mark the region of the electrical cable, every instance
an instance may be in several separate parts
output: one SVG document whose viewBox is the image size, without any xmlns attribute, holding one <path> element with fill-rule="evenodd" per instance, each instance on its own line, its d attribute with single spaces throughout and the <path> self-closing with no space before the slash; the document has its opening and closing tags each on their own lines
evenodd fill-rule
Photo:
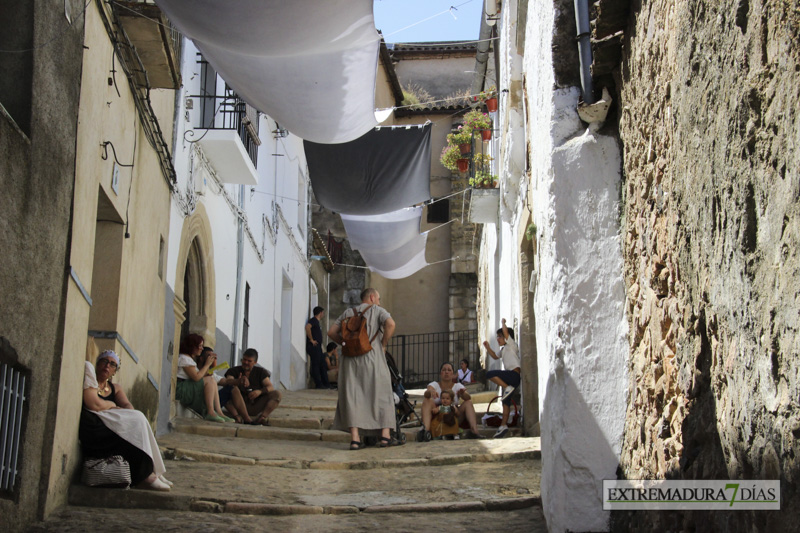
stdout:
<svg viewBox="0 0 800 533">
<path fill-rule="evenodd" d="M 101 145 L 103 149 L 103 155 L 100 156 L 104 160 L 108 160 L 107 148 L 110 144 L 114 156 L 114 160 L 118 166 L 123 167 L 133 167 L 133 163 L 129 164 L 124 164 L 120 162 L 117 156 L 115 148 L 111 141 L 104 141 Z"/>
<path fill-rule="evenodd" d="M 129 227 L 129 210 L 131 198 L 132 183 L 134 175 L 132 167 L 135 161 L 138 135 L 137 134 L 137 124 L 138 115 L 134 112 L 134 139 L 132 159 L 130 179 L 129 180 L 129 188 L 127 201 L 125 219 L 126 217 L 125 228 L 124 238 L 130 238 Z M 113 151 L 113 144 L 112 149 Z"/>
<path fill-rule="evenodd" d="M 388 36 L 398 33 L 422 23 L 442 15 L 448 13 L 452 14 L 452 10 L 459 10 L 457 8 L 470 3 L 474 0 L 468 0 L 456 6 L 452 6 L 448 9 L 436 14 L 414 23 L 410 25 L 395 31 L 387 35 Z"/>
</svg>

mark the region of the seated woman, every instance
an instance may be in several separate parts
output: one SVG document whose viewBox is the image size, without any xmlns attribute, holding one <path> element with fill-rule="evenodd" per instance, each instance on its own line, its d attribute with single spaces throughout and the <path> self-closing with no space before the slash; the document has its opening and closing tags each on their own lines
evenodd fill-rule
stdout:
<svg viewBox="0 0 800 533">
<path fill-rule="evenodd" d="M 207 420 L 218 422 L 234 422 L 234 418 L 225 417 L 220 404 L 218 384 L 213 375 L 208 375 L 208 370 L 216 365 L 216 354 L 207 357 L 204 363 L 199 368 L 196 359 L 203 353 L 204 341 L 203 337 L 197 334 L 189 334 L 181 341 L 178 365 L 176 393 L 175 397 L 183 405 L 192 409 L 202 415 Z"/>
<path fill-rule="evenodd" d="M 467 359 L 462 359 L 460 362 L 460 367 L 458 370 L 458 382 L 466 386 L 467 385 L 475 382 L 474 374 L 469 368 L 469 363 Z"/>
<path fill-rule="evenodd" d="M 443 390 L 452 390 L 455 396 L 453 404 L 457 407 L 457 415 L 459 423 L 466 420 L 470 427 L 465 436 L 469 439 L 480 439 L 485 438 L 478 433 L 476 415 L 470 396 L 463 385 L 456 381 L 453 365 L 446 361 L 440 368 L 440 380 L 436 382 L 431 382 L 426 389 L 421 410 L 423 426 L 417 436 L 417 441 L 429 441 L 432 437 L 430 429 L 434 411 L 441 403 L 440 396 Z"/>
<path fill-rule="evenodd" d="M 325 360 L 328 378 L 329 383 L 337 383 L 339 370 L 337 350 L 337 344 L 333 342 L 329 342 L 326 348 Z"/>
<path fill-rule="evenodd" d="M 121 387 L 112 383 L 112 378 L 117 372 L 120 366 L 120 360 L 115 352 L 108 350 L 99 354 L 95 367 L 87 360 L 85 367 L 83 398 L 83 407 L 80 420 L 79 437 L 85 458 L 100 459 L 120 454 L 130 465 L 131 485 L 153 490 L 169 491 L 173 484 L 163 477 L 165 468 L 151 427 L 145 416 L 139 411 L 135 410 Z"/>
</svg>

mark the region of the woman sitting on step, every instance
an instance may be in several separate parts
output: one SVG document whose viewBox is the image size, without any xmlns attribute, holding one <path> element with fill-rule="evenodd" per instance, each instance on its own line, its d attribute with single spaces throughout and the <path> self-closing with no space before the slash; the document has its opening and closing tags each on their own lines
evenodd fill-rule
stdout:
<svg viewBox="0 0 800 533">
<path fill-rule="evenodd" d="M 178 366 L 176 392 L 175 398 L 180 401 L 183 406 L 188 407 L 202 415 L 207 420 L 218 422 L 234 422 L 233 418 L 226 417 L 222 412 L 222 408 L 220 404 L 218 384 L 213 375 L 209 375 L 208 371 L 216 365 L 216 353 L 208 356 L 202 366 L 198 367 L 197 360 L 204 350 L 204 338 L 198 334 L 187 334 L 181 342 Z"/>
<path fill-rule="evenodd" d="M 421 410 L 423 426 L 417 436 L 417 442 L 431 441 L 431 422 L 435 410 L 441 403 L 440 394 L 445 390 L 451 390 L 455 396 L 453 404 L 457 406 L 457 415 L 459 424 L 467 420 L 470 428 L 466 433 L 465 437 L 469 439 L 480 439 L 484 437 L 478 433 L 476 415 L 470 396 L 463 385 L 458 383 L 452 363 L 446 362 L 440 366 L 440 380 L 432 382 L 427 386 Z"/>
<path fill-rule="evenodd" d="M 120 454 L 130 465 L 131 485 L 153 490 L 169 491 L 173 484 L 164 478 L 165 468 L 151 427 L 146 417 L 131 404 L 121 386 L 111 381 L 120 368 L 120 360 L 115 352 L 108 350 L 100 354 L 95 365 L 85 361 L 85 369 L 83 395 L 83 407 L 80 418 L 79 437 L 85 459 L 102 459 Z"/>
</svg>

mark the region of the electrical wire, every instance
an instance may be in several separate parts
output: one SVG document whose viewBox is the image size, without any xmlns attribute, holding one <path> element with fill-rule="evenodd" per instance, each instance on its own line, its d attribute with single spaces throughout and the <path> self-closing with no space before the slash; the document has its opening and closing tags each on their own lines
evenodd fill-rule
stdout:
<svg viewBox="0 0 800 533">
<path fill-rule="evenodd" d="M 457 8 L 470 3 L 474 0 L 468 0 L 456 6 L 452 6 L 448 9 L 436 14 L 414 23 L 410 25 L 395 31 L 387 35 L 388 36 L 396 34 L 410 28 L 437 17 L 448 13 L 452 14 L 452 10 L 459 10 Z"/>
</svg>

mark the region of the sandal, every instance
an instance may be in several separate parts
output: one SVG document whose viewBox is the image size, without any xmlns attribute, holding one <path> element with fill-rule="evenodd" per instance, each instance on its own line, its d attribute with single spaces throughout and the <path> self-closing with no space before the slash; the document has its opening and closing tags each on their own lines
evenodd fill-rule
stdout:
<svg viewBox="0 0 800 533">
<path fill-rule="evenodd" d="M 401 445 L 401 442 L 396 439 L 397 438 L 391 437 L 380 437 L 380 442 L 379 447 L 384 448 L 388 447 Z"/>
<path fill-rule="evenodd" d="M 350 450 L 359 450 L 363 448 L 364 448 L 364 444 L 362 442 L 358 441 L 351 441 L 350 444 Z"/>
</svg>

